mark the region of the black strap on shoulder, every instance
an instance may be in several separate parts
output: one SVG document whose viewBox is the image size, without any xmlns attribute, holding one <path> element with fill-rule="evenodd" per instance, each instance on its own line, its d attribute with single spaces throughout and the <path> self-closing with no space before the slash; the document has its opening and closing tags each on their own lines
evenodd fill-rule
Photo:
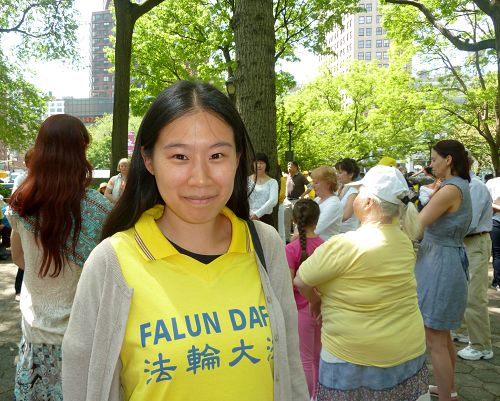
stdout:
<svg viewBox="0 0 500 401">
<path fill-rule="evenodd" d="M 252 220 L 248 220 L 247 222 L 255 251 L 262 265 L 266 271 L 267 273 L 267 266 L 266 266 L 264 254 L 262 246 L 257 232 L 253 221 Z"/>
</svg>

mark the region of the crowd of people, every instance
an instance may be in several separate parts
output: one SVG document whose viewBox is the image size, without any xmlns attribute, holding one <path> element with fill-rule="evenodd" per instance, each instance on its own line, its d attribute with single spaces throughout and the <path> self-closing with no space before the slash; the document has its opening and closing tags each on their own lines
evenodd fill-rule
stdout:
<svg viewBox="0 0 500 401">
<path fill-rule="evenodd" d="M 29 171 L 12 195 L 4 214 L 9 225 L 12 259 L 24 276 L 20 293 L 22 333 L 16 371 L 14 400 L 207 400 L 317 401 L 348 400 L 424 401 L 435 395 L 442 401 L 457 400 L 454 338 L 469 344 L 457 354 L 470 361 L 493 358 L 487 305 L 488 265 L 493 250 L 494 287 L 500 290 L 500 176 L 484 183 L 472 173 L 473 157 L 458 140 L 442 140 L 433 145 L 430 166 L 411 174 L 387 156 L 364 174 L 354 159 L 344 158 L 333 166 L 322 165 L 311 169 L 308 180 L 294 160 L 287 164 L 288 173 L 277 180 L 270 175 L 271 166 L 267 154 L 255 153 L 242 119 L 229 99 L 211 85 L 180 81 L 159 93 L 142 120 L 131 160 L 119 160 L 118 173 L 96 190 L 90 189 L 92 169 L 86 157 L 90 136 L 81 121 L 66 114 L 49 117 L 42 125 L 26 163 Z M 436 384 L 429 384 L 426 359 L 429 353 Z"/>
</svg>

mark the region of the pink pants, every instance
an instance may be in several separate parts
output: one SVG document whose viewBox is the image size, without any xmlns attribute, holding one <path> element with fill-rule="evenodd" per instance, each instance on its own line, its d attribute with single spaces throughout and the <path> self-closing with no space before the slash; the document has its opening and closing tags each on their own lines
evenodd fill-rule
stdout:
<svg viewBox="0 0 500 401">
<path fill-rule="evenodd" d="M 299 341 L 300 355 L 309 391 L 310 397 L 315 399 L 319 374 L 319 365 L 321 346 L 321 327 L 316 321 L 309 311 L 309 307 L 308 305 L 303 308 L 298 310 L 298 319 Z"/>
</svg>

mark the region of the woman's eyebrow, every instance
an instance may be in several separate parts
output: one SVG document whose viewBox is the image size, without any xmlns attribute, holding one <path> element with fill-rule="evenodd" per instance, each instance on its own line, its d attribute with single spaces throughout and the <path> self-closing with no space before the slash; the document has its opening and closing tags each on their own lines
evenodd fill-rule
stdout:
<svg viewBox="0 0 500 401">
<path fill-rule="evenodd" d="M 170 143 L 163 146 L 163 149 L 180 148 L 187 148 L 193 145 L 186 143 L 179 143 L 173 142 L 175 143 Z M 209 146 L 211 147 L 208 148 L 227 147 L 234 147 L 234 144 L 231 143 L 226 141 L 221 141 L 215 143 Z"/>
</svg>

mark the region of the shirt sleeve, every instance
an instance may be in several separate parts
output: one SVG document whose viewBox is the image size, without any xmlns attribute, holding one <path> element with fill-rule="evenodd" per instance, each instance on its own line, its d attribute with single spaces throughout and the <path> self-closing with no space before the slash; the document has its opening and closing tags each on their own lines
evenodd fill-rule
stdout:
<svg viewBox="0 0 500 401">
<path fill-rule="evenodd" d="M 113 176 L 113 178 L 112 176 L 108 182 L 107 187 L 108 188 L 111 190 L 113 189 L 116 177 L 117 176 Z"/>
<path fill-rule="evenodd" d="M 270 179 L 267 183 L 269 191 L 269 196 L 267 201 L 260 208 L 255 211 L 255 213 L 259 218 L 264 215 L 272 213 L 274 207 L 278 202 L 278 196 L 279 190 L 277 181 L 274 179 Z"/>
<path fill-rule="evenodd" d="M 286 245 L 285 250 L 287 260 L 290 270 L 294 272 L 295 273 L 298 268 L 297 249 L 295 242 L 296 241 L 292 241 L 292 242 Z"/>
<path fill-rule="evenodd" d="M 310 184 L 306 177 L 304 176 L 302 176 L 303 180 L 302 184 L 306 187 Z"/>
<path fill-rule="evenodd" d="M 343 214 L 343 209 L 340 201 L 335 201 L 335 198 L 325 200 L 325 207 L 321 210 L 318 222 L 316 226 L 315 233 L 318 235 L 322 234 L 330 225 L 336 222 L 339 224 L 341 223 Z"/>
<path fill-rule="evenodd" d="M 14 215 L 10 207 L 6 207 L 8 208 L 5 211 L 5 216 L 10 225 L 13 230 L 17 231 L 17 219 Z"/>
<path fill-rule="evenodd" d="M 310 286 L 314 287 L 331 280 L 342 274 L 348 267 L 351 262 L 352 264 L 353 255 L 350 250 L 354 244 L 349 244 L 345 234 L 335 236 L 318 248 L 301 264 L 297 273 L 304 283 Z"/>
</svg>

